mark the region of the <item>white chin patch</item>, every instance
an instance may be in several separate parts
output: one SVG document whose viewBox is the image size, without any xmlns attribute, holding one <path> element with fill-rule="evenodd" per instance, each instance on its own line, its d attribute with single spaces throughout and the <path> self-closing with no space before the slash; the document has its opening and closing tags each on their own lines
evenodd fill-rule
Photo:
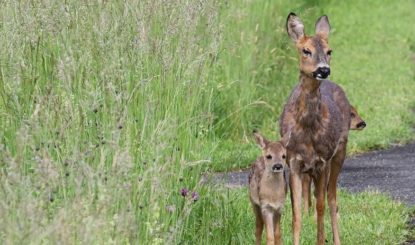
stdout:
<svg viewBox="0 0 415 245">
<path fill-rule="evenodd" d="M 324 80 L 319 74 L 318 76 L 317 74 L 316 79 L 320 81 L 323 80 Z"/>
<path fill-rule="evenodd" d="M 279 173 L 283 171 L 283 169 L 278 169 L 280 170 L 275 169 L 274 168 L 273 173 Z"/>
</svg>

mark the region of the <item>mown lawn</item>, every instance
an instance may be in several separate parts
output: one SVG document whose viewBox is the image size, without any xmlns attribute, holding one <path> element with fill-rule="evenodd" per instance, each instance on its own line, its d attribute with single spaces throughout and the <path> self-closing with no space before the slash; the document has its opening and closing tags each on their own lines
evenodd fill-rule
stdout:
<svg viewBox="0 0 415 245">
<path fill-rule="evenodd" d="M 252 221 L 246 189 L 228 190 L 203 186 L 199 179 L 203 173 L 246 167 L 259 153 L 251 138 L 252 129 L 256 128 L 269 138 L 277 138 L 277 120 L 283 104 L 297 80 L 297 55 L 285 32 L 285 18 L 290 11 L 297 12 L 306 23 L 306 30 L 312 32 L 314 21 L 322 14 L 328 14 L 333 28 L 330 43 L 334 51 L 332 62 L 332 79 L 341 85 L 368 125 L 364 131 L 350 134 L 349 152 L 354 153 L 405 142 L 413 138 L 412 132 L 415 83 L 413 56 L 415 49 L 415 33 L 410 31 L 415 17 L 413 1 L 388 2 L 368 1 L 322 2 L 317 5 L 314 1 L 219 1 L 213 0 L 180 2 L 159 0 L 151 1 L 47 1 L 4 2 L 0 3 L 0 152 L 0 244 L 179 244 L 195 244 L 253 243 Z M 408 209 L 377 193 L 356 195 L 341 193 L 341 234 L 346 244 L 364 244 L 372 239 L 388 244 L 401 242 L 407 232 L 404 226 Z M 314 243 L 312 218 L 304 224 L 304 243 Z M 289 239 L 289 215 L 284 215 L 284 239 Z M 190 189 L 189 197 L 183 198 L 179 192 L 184 188 Z"/>
</svg>

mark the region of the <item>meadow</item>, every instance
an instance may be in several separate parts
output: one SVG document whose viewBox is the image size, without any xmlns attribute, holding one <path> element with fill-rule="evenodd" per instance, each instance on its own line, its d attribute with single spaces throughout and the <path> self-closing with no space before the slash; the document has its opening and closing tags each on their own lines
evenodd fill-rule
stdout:
<svg viewBox="0 0 415 245">
<path fill-rule="evenodd" d="M 348 151 L 353 154 L 407 142 L 414 138 L 415 77 L 414 70 L 415 32 L 411 32 L 415 17 L 413 1 L 311 1 L 304 0 L 286 1 L 213 0 L 191 1 L 104 1 L 56 1 L 0 1 L 0 8 L 0 210 L 0 244 L 197 244 L 253 244 L 253 223 L 246 188 L 232 189 L 202 184 L 201 176 L 207 173 L 248 167 L 260 152 L 251 138 L 252 129 L 257 129 L 270 138 L 278 138 L 277 121 L 283 105 L 298 79 L 297 53 L 285 32 L 286 15 L 292 11 L 298 13 L 306 24 L 306 32 L 313 33 L 314 21 L 322 14 L 328 14 L 333 30 L 329 41 L 333 51 L 331 79 L 341 85 L 368 125 L 364 131 L 351 133 Z M 340 199 L 341 211 L 340 232 L 346 244 L 398 244 L 406 239 L 409 209 L 380 193 L 351 194 L 343 191 Z M 315 221 L 310 217 L 304 221 L 303 244 L 314 244 Z M 283 223 L 284 239 L 288 244 L 291 236 L 289 203 Z M 325 228 L 330 241 L 330 228 Z"/>
</svg>

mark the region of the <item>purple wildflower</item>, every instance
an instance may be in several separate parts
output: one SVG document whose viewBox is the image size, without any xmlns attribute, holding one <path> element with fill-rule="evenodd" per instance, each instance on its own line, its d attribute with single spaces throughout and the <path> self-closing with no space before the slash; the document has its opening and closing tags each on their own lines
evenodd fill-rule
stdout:
<svg viewBox="0 0 415 245">
<path fill-rule="evenodd" d="M 184 197 L 186 197 L 188 195 L 189 191 L 187 188 L 182 188 L 180 191 L 181 195 Z"/>
<path fill-rule="evenodd" d="M 198 192 L 194 191 L 193 193 L 192 191 L 192 199 L 195 203 L 199 198 L 199 196 Z"/>
</svg>

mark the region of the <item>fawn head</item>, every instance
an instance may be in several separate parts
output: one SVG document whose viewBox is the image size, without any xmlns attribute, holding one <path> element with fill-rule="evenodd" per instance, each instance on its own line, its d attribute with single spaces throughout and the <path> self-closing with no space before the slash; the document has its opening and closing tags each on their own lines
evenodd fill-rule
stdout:
<svg viewBox="0 0 415 245">
<path fill-rule="evenodd" d="M 356 109 L 352 105 L 351 107 L 351 118 L 350 129 L 353 130 L 361 130 L 365 128 L 366 126 L 366 125 L 365 121 L 361 118 Z"/>
<path fill-rule="evenodd" d="M 315 36 L 307 36 L 304 32 L 304 26 L 300 18 L 293 13 L 290 13 L 287 18 L 286 26 L 288 34 L 295 44 L 300 55 L 300 72 L 306 76 L 319 80 L 326 79 L 330 74 L 330 59 L 332 51 L 329 47 L 328 42 L 328 38 L 330 30 L 330 24 L 327 16 L 321 16 L 317 21 L 315 27 Z"/>
<path fill-rule="evenodd" d="M 258 146 L 262 149 L 263 156 L 265 164 L 265 169 L 270 172 L 277 173 L 283 172 L 283 171 L 286 166 L 286 150 L 282 143 L 280 142 L 273 142 L 269 141 L 266 139 L 260 134 L 256 132 L 255 131 L 254 136 L 254 137 Z"/>
</svg>

